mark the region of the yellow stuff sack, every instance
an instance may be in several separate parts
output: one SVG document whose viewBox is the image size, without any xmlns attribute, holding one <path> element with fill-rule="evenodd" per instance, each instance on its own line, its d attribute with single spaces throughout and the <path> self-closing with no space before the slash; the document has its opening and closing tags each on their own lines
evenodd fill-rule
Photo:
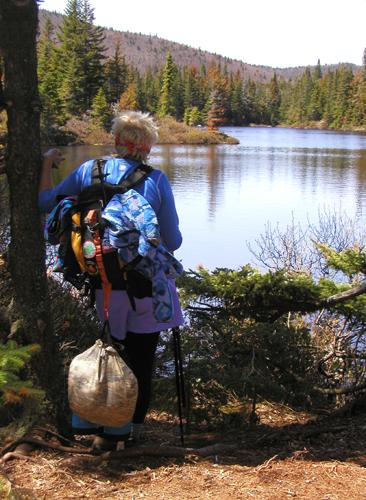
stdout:
<svg viewBox="0 0 366 500">
<path fill-rule="evenodd" d="M 71 244 L 75 257 L 79 265 L 82 273 L 86 270 L 85 259 L 83 253 L 82 238 L 81 229 L 80 216 L 80 212 L 75 212 L 72 216 Z"/>
</svg>

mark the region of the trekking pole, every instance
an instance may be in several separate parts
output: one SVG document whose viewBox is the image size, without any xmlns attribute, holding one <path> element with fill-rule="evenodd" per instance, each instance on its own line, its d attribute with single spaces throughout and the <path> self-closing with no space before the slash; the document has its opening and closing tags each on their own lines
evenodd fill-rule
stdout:
<svg viewBox="0 0 366 500">
<path fill-rule="evenodd" d="M 178 407 L 178 411 L 180 426 L 180 433 L 181 443 L 184 447 L 184 437 L 183 418 L 183 414 L 182 409 L 186 407 L 186 402 L 184 384 L 183 371 L 181 351 L 180 339 L 180 335 L 179 328 L 172 328 L 173 334 L 174 360 L 175 366 L 175 374 L 177 395 Z"/>
</svg>

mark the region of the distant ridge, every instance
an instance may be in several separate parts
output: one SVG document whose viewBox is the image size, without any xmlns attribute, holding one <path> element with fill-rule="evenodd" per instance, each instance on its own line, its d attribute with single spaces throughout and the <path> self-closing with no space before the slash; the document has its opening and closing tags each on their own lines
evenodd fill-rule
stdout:
<svg viewBox="0 0 366 500">
<path fill-rule="evenodd" d="M 148 68 L 159 69 L 165 64 L 166 52 L 170 52 L 175 63 L 179 66 L 195 66 L 199 69 L 203 65 L 207 67 L 213 62 L 220 64 L 222 68 L 226 67 L 229 72 L 235 73 L 239 71 L 244 80 L 249 79 L 264 82 L 270 80 L 276 71 L 277 76 L 287 80 L 295 77 L 304 71 L 304 67 L 286 68 L 272 68 L 267 66 L 253 65 L 199 49 L 160 38 L 156 36 L 140 34 L 115 30 L 111 28 L 103 28 L 105 33 L 106 56 L 112 56 L 116 43 L 120 42 L 121 49 L 127 63 L 137 69 L 140 73 L 144 73 Z M 64 15 L 58 13 L 40 9 L 39 14 L 40 33 L 44 27 L 46 16 L 50 19 L 56 30 L 61 26 Z M 339 65 L 322 66 L 323 71 L 334 69 Z M 354 64 L 344 63 L 355 70 L 360 68 Z"/>
</svg>

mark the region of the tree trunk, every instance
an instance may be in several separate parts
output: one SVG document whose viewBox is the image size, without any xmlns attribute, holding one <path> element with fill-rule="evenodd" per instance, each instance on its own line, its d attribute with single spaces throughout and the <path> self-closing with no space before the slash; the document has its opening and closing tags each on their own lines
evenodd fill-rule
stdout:
<svg viewBox="0 0 366 500">
<path fill-rule="evenodd" d="M 4 62 L 4 96 L 8 118 L 8 140 L 5 167 L 9 186 L 11 239 L 8 256 L 9 267 L 15 291 L 15 318 L 26 343 L 39 343 L 42 348 L 41 352 L 33 361 L 33 367 L 38 379 L 38 383 L 44 388 L 49 399 L 56 407 L 58 422 L 62 427 L 65 396 L 65 386 L 61 359 L 53 331 L 45 265 L 45 249 L 40 215 L 37 204 L 38 188 L 41 164 L 40 127 L 40 102 L 38 92 L 37 69 L 36 38 L 38 23 L 38 6 L 36 0 L 0 0 L 0 49 Z"/>
</svg>

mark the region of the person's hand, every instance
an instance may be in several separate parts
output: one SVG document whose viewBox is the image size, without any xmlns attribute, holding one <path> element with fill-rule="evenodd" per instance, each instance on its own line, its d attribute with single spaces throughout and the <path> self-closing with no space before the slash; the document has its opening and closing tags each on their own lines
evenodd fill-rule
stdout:
<svg viewBox="0 0 366 500">
<path fill-rule="evenodd" d="M 58 168 L 60 163 L 65 159 L 62 154 L 60 150 L 56 148 L 52 148 L 47 151 L 43 154 L 44 162 L 51 166 L 53 168 Z"/>
</svg>

